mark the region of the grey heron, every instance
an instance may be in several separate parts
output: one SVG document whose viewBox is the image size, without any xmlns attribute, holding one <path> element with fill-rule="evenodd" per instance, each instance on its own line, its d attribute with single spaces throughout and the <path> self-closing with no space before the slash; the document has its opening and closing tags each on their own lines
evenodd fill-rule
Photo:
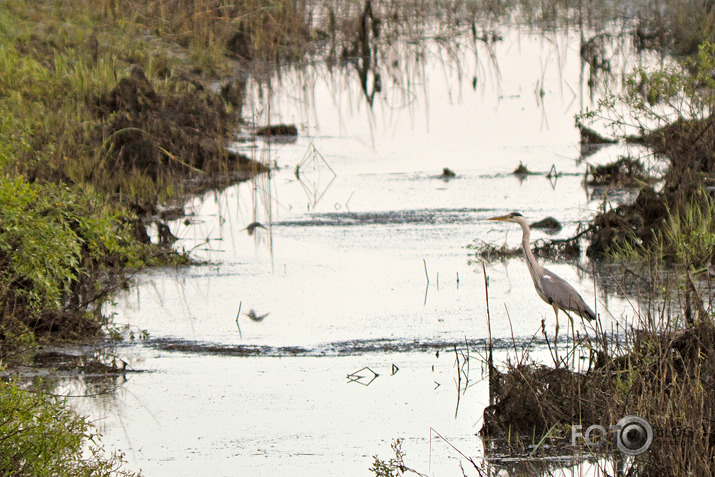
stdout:
<svg viewBox="0 0 715 477">
<path fill-rule="evenodd" d="M 516 211 L 506 215 L 489 218 L 488 220 L 512 222 L 520 225 L 523 231 L 522 244 L 525 259 L 537 293 L 544 301 L 553 307 L 556 317 L 556 335 L 558 335 L 558 313 L 559 309 L 563 310 L 571 320 L 571 316 L 567 313 L 571 311 L 588 320 L 596 320 L 596 315 L 579 294 L 569 283 L 554 273 L 541 266 L 536 260 L 530 248 L 530 228 L 524 216 Z"/>
</svg>

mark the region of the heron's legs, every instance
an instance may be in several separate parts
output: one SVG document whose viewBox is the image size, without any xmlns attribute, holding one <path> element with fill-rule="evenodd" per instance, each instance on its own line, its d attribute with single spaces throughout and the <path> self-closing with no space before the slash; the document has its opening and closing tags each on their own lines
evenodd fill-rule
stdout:
<svg viewBox="0 0 715 477">
<path fill-rule="evenodd" d="M 552 305 L 554 310 L 556 319 L 555 336 L 558 336 L 559 325 L 558 314 L 559 309 L 556 305 Z"/>
<path fill-rule="evenodd" d="M 556 321 L 554 343 L 555 354 L 556 362 L 558 362 L 558 338 L 559 326 L 558 313 L 559 309 L 556 305 L 552 305 L 555 313 Z"/>
<path fill-rule="evenodd" d="M 568 311 L 564 310 L 564 314 L 565 313 L 569 319 L 571 330 L 571 335 L 572 341 L 570 353 L 572 353 L 572 365 L 575 365 L 576 349 L 576 339 L 575 326 L 574 319 Z M 567 331 L 567 341 L 568 339 L 568 329 Z"/>
</svg>

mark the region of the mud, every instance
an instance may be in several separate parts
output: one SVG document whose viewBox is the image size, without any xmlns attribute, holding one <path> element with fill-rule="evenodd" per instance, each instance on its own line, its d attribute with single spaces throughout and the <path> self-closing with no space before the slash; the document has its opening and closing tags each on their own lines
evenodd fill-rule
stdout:
<svg viewBox="0 0 715 477">
<path fill-rule="evenodd" d="M 461 341 L 457 341 L 378 339 L 373 340 L 365 339 L 338 341 L 315 346 L 232 345 L 171 338 L 148 339 L 145 345 L 157 350 L 179 352 L 207 356 L 223 356 L 246 357 L 256 356 L 267 357 L 314 357 L 337 356 L 356 356 L 373 353 L 386 353 L 443 352 L 449 352 L 455 349 L 466 345 L 475 350 L 484 350 L 488 344 L 486 339 L 468 339 Z M 531 339 L 527 340 L 517 339 L 512 340 L 500 339 L 493 339 L 491 345 L 493 350 L 507 350 L 516 345 L 526 347 L 546 344 L 541 340 Z"/>
<path fill-rule="evenodd" d="M 535 436 L 537 441 L 556 425 L 564 423 L 590 423 L 597 422 L 603 411 L 600 387 L 592 385 L 595 379 L 564 368 L 554 368 L 543 366 L 519 365 L 503 373 L 493 370 L 496 375 L 490 393 L 495 402 L 484 410 L 484 422 L 480 434 L 488 438 L 512 436 L 512 444 L 532 445 Z"/>
<path fill-rule="evenodd" d="M 635 413 L 649 421 L 658 434 L 664 428 L 678 426 L 700 436 L 701 441 L 656 437 L 647 459 L 636 461 L 635 468 L 648 473 L 638 475 L 656 475 L 653 470 L 670 474 L 674 464 L 681 468 L 698 465 L 698 452 L 710 455 L 713 435 L 710 417 L 715 406 L 715 381 L 712 370 L 715 365 L 715 328 L 710 320 L 703 320 L 683 330 L 667 331 L 638 330 L 627 336 L 625 351 L 613 352 L 589 344 L 591 366 L 588 371 L 581 373 L 562 367 L 553 368 L 523 364 L 509 368 L 506 372 L 492 371 L 490 395 L 494 403 L 485 409 L 483 426 L 480 432 L 485 438 L 506 440 L 508 449 L 533 449 L 545 440 L 551 445 L 567 447 L 570 442 L 570 425 L 578 423 L 585 429 L 592 424 L 613 423 L 629 413 Z"/>
<path fill-rule="evenodd" d="M 654 232 L 662 227 L 666 219 L 667 210 L 666 203 L 662 195 L 656 192 L 650 187 L 642 189 L 634 203 L 622 205 L 596 216 L 593 223 L 593 231 L 587 251 L 588 256 L 595 259 L 600 258 L 628 243 L 638 243 L 648 248 L 656 238 Z"/>
<path fill-rule="evenodd" d="M 0 377 L 20 376 L 27 380 L 39 377 L 45 378 L 82 377 L 111 377 L 121 376 L 129 373 L 142 372 L 133 369 L 122 359 L 115 355 L 116 350 L 111 347 L 85 346 L 75 346 L 64 347 L 43 347 L 27 352 L 22 361 L 14 364 L 12 368 L 0 373 Z"/>
<path fill-rule="evenodd" d="M 681 120 L 651 132 L 639 138 L 629 137 L 628 141 L 644 144 L 651 148 L 654 152 L 668 161 L 669 167 L 665 175 L 665 184 L 663 190 L 664 198 L 671 207 L 691 199 L 703 184 L 705 179 L 715 174 L 715 157 L 712 152 L 715 148 L 715 120 L 712 116 L 702 120 Z"/>
<path fill-rule="evenodd" d="M 581 123 L 577 121 L 576 125 L 580 134 L 580 141 L 581 153 L 583 157 L 593 154 L 603 146 L 609 144 L 613 144 L 617 142 L 615 139 L 605 137 L 598 133 L 594 130 L 585 126 Z"/>
<path fill-rule="evenodd" d="M 156 92 L 142 69 L 134 65 L 128 77 L 121 79 L 116 87 L 105 96 L 96 98 L 95 110 L 97 115 L 104 120 L 100 133 L 107 149 L 107 161 L 94 173 L 114 175 L 120 172 L 128 175 L 137 174 L 158 183 L 171 177 L 190 181 L 197 176 L 214 176 L 221 172 L 247 170 L 253 173 L 265 172 L 268 168 L 242 155 L 229 151 L 225 145 L 230 139 L 238 119 L 228 111 L 221 97 L 203 86 L 199 80 L 183 74 L 171 79 L 175 93 L 161 95 Z M 197 181 L 189 182 L 195 186 Z"/>
<path fill-rule="evenodd" d="M 712 117 L 705 120 L 680 121 L 638 137 L 628 137 L 627 141 L 648 146 L 658 156 L 667 161 L 668 167 L 663 179 L 664 183 L 662 191 L 657 192 L 649 185 L 643 186 L 634 204 L 625 204 L 596 216 L 591 241 L 587 253 L 591 258 L 602 258 L 625 243 L 640 244 L 647 248 L 652 244 L 665 223 L 669 211 L 682 210 L 690 201 L 699 200 L 699 191 L 708 185 L 708 181 L 715 173 L 715 157 L 711 154 L 715 147 L 715 132 L 712 127 L 715 121 Z M 636 182 L 646 179 L 637 165 L 624 160 L 598 172 L 598 177 L 610 177 L 622 182 L 621 176 L 628 177 L 628 181 Z"/>
<path fill-rule="evenodd" d="M 293 125 L 283 124 L 279 124 L 275 125 L 271 125 L 264 127 L 258 129 L 255 134 L 258 136 L 269 137 L 274 136 L 293 137 L 297 136 L 298 132 L 297 128 Z"/>
<path fill-rule="evenodd" d="M 653 182 L 653 178 L 648 176 L 643 165 L 639 160 L 628 157 L 620 157 L 618 160 L 604 165 L 593 166 L 589 166 L 588 175 L 585 183 L 590 186 L 636 187 Z"/>
</svg>

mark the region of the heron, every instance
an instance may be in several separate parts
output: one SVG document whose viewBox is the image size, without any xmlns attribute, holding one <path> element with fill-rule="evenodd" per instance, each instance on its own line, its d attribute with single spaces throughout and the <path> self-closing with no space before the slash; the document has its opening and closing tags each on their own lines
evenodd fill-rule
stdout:
<svg viewBox="0 0 715 477">
<path fill-rule="evenodd" d="M 555 332 L 557 337 L 559 328 L 558 321 L 558 310 L 563 310 L 572 322 L 571 316 L 567 313 L 571 311 L 588 320 L 595 320 L 597 316 L 580 295 L 571 285 L 559 276 L 540 265 L 536 260 L 530 248 L 530 228 L 526 220 L 520 212 L 513 212 L 506 215 L 489 218 L 488 220 L 518 223 L 522 229 L 522 245 L 525 259 L 537 293 L 544 301 L 553 307 L 556 318 L 556 325 Z"/>
</svg>

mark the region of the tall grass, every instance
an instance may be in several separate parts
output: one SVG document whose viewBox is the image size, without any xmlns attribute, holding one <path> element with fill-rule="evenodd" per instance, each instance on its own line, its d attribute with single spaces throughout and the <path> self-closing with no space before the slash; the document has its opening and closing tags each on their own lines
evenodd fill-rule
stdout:
<svg viewBox="0 0 715 477">
<path fill-rule="evenodd" d="M 229 1 L 207 0 L 161 0 L 153 2 L 143 2 L 135 0 L 102 0 L 98 2 L 98 10 L 103 18 L 137 28 L 147 28 L 155 35 L 191 49 L 195 61 L 205 57 L 216 59 L 230 53 L 245 59 L 295 59 L 301 56 L 302 48 L 310 34 L 306 22 L 307 14 L 306 3 L 299 0 L 233 0 Z"/>
<path fill-rule="evenodd" d="M 615 244 L 612 250 L 612 257 L 619 262 L 630 262 L 644 260 L 676 264 L 685 270 L 691 270 L 695 272 L 704 272 L 715 256 L 715 201 L 705 190 L 700 190 L 697 194 L 673 210 L 667 209 L 667 213 L 661 226 L 652 230 L 652 238 L 647 245 L 640 240 L 634 237 Z"/>
</svg>

